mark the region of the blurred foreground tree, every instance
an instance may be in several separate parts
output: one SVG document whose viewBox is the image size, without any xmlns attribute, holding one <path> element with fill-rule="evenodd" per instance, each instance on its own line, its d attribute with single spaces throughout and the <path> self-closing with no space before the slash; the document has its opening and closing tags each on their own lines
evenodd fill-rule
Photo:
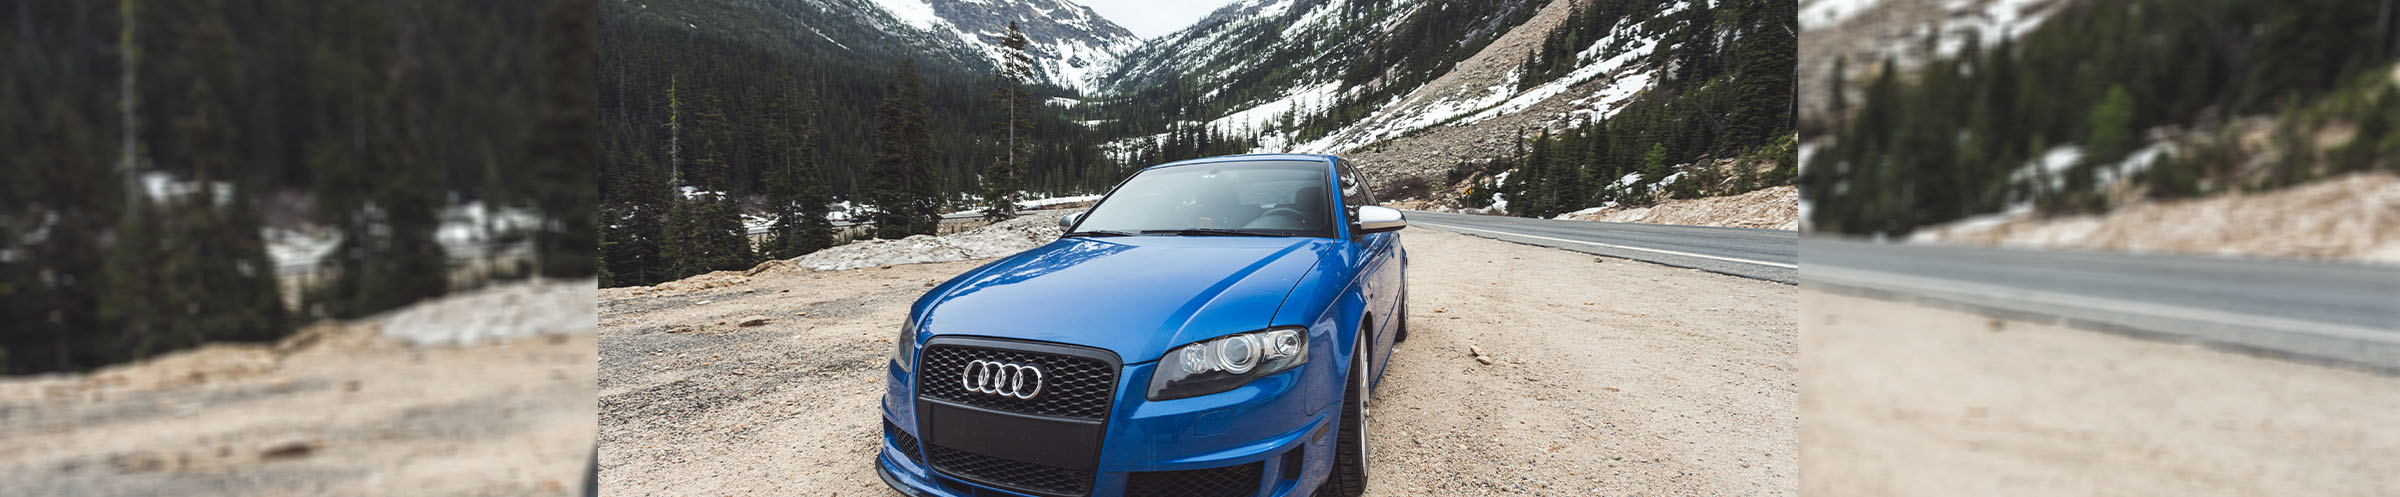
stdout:
<svg viewBox="0 0 2400 497">
<path fill-rule="evenodd" d="M 527 142 L 528 156 L 532 158 L 532 198 L 543 219 L 535 234 L 535 246 L 542 276 L 568 278 L 593 276 L 599 241 L 591 230 L 596 217 L 598 196 L 597 172 L 599 161 L 597 114 L 593 64 L 596 50 L 593 0 L 555 0 L 543 17 L 540 32 L 543 91 L 539 120 Z"/>
</svg>

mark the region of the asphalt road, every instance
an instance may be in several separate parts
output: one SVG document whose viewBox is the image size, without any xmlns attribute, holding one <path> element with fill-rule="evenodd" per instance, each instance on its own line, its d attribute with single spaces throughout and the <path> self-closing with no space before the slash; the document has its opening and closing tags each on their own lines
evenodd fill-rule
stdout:
<svg viewBox="0 0 2400 497">
<path fill-rule="evenodd" d="M 1688 268 L 1790 284 L 1799 283 L 1797 235 L 1795 231 L 1540 219 L 1412 211 L 1405 212 L 1410 226 L 1441 230 L 1495 239 Z"/>
<path fill-rule="evenodd" d="M 2400 266 L 2065 251 L 2045 251 L 1889 244 L 1811 236 L 1800 243 L 1806 254 L 1805 284 L 1873 292 L 2002 313 L 2058 319 L 2080 325 L 2164 339 L 2197 342 L 2272 355 L 2400 371 Z"/>
</svg>

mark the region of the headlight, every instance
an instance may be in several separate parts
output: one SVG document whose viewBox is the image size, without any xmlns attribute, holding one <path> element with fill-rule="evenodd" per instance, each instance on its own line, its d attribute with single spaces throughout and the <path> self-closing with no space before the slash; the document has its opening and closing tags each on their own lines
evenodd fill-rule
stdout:
<svg viewBox="0 0 2400 497">
<path fill-rule="evenodd" d="M 1153 375 L 1147 395 L 1149 400 L 1163 400 L 1196 396 L 1227 391 L 1260 377 L 1291 369 L 1306 361 L 1308 340 L 1303 328 L 1289 328 L 1238 334 L 1181 346 L 1168 352 L 1160 361 Z"/>
<path fill-rule="evenodd" d="M 914 318 L 905 320 L 898 337 L 894 340 L 895 347 L 892 359 L 903 372 L 912 371 L 912 362 L 914 354 L 916 333 Z"/>
</svg>

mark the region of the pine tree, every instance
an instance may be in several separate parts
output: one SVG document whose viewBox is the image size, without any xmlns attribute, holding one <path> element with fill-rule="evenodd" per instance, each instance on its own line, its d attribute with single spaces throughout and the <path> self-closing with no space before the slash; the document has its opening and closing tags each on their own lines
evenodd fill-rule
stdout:
<svg viewBox="0 0 2400 497">
<path fill-rule="evenodd" d="M 677 76 L 671 74 L 665 94 L 667 108 L 667 120 L 663 127 L 667 129 L 669 185 L 680 186 L 684 184 L 683 173 L 683 164 L 680 145 L 683 133 L 681 118 L 681 100 L 678 95 Z"/>
<path fill-rule="evenodd" d="M 1673 79 L 1678 86 L 1688 88 L 1696 87 L 1716 75 L 1717 40 L 1719 33 L 1715 25 L 1715 16 L 1707 1 L 1698 1 L 1686 10 L 1681 30 L 1682 34 L 1674 52 L 1676 72 Z"/>
<path fill-rule="evenodd" d="M 1748 0 L 1741 12 L 1744 34 L 1738 42 L 1740 57 L 1735 80 L 1735 105 L 1723 139 L 1731 144 L 1724 150 L 1745 151 L 1765 145 L 1778 136 L 1791 131 L 1794 117 L 1794 75 L 1796 68 L 1796 13 L 1788 4 L 1761 0 Z"/>
<path fill-rule="evenodd" d="M 827 201 L 824 188 L 814 165 L 814 129 L 809 123 L 809 109 L 813 108 L 811 93 L 792 84 L 790 75 L 778 76 L 779 90 L 769 109 L 777 125 L 767 133 L 771 146 L 777 149 L 776 159 L 767 171 L 768 208 L 775 221 L 760 251 L 765 258 L 789 259 L 831 246 L 833 227 L 825 215 Z"/>
<path fill-rule="evenodd" d="M 2133 98 L 2123 86 L 2115 86 L 2110 89 L 2102 100 L 2090 113 L 2089 134 L 2085 142 L 2085 166 L 2118 161 L 2134 150 L 2135 131 L 2132 127 L 2134 108 Z M 2075 190 L 2081 191 L 2092 183 L 2090 170 L 2077 175 L 2081 179 L 2071 179 L 2076 185 Z"/>
<path fill-rule="evenodd" d="M 41 264 L 25 293 L 35 297 L 36 321 L 6 325 L 9 342 L 16 344 L 13 359 L 23 371 L 65 371 L 88 367 L 107 358 L 94 356 L 88 342 L 101 317 L 97 307 L 104 301 L 103 286 L 106 275 L 99 234 L 107 229 L 109 219 L 115 217 L 115 179 L 110 170 L 90 161 L 92 140 L 86 122 L 66 102 L 51 100 L 40 125 L 31 131 L 39 138 L 23 173 L 31 179 L 23 192 L 33 211 L 47 218 L 46 236 L 33 244 L 23 256 Z"/>
<path fill-rule="evenodd" d="M 669 208 L 681 204 L 671 199 L 672 192 L 664 181 L 665 173 L 653 164 L 648 154 L 633 154 L 634 164 L 617 178 L 616 193 L 612 196 L 618 200 L 602 222 L 608 227 L 604 254 L 616 286 L 652 284 L 669 279 L 671 261 L 662 257 L 661 251 L 667 236 L 667 216 Z"/>
<path fill-rule="evenodd" d="M 190 112 L 174 124 L 196 187 L 196 192 L 164 202 L 175 215 L 163 222 L 165 255 L 154 274 L 159 278 L 163 330 L 153 342 L 177 349 L 217 340 L 268 340 L 283 336 L 285 315 L 274 278 L 275 270 L 267 260 L 257 216 L 248 207 L 242 179 L 233 176 L 237 131 L 215 87 L 230 78 L 219 70 L 202 76 L 190 88 Z M 232 34 L 221 16 L 204 14 L 195 28 L 191 43 L 201 60 L 229 61 Z M 221 199 L 214 186 L 219 180 L 237 184 L 237 196 Z M 167 349 L 135 349 L 136 354 L 160 353 Z"/>
<path fill-rule="evenodd" d="M 362 317 L 444 293 L 448 287 L 448 257 L 435 239 L 445 170 L 418 162 L 416 112 L 409 100 L 414 64 L 399 47 L 398 21 L 379 8 L 336 9 L 336 14 L 347 16 L 357 41 L 358 63 L 376 70 L 334 73 L 328 95 L 353 106 L 338 117 L 348 136 L 327 136 L 310 146 L 317 219 L 340 235 L 340 242 L 323 262 L 333 276 L 311 292 L 311 311 L 338 318 Z"/>
<path fill-rule="evenodd" d="M 986 167 L 982 176 L 986 219 L 1001 220 L 1015 217 L 1018 208 L 1017 203 L 1024 188 L 1025 160 L 1030 158 L 1028 150 L 1032 137 L 1032 123 L 1027 114 L 1035 110 L 1031 93 L 1026 87 L 1032 76 L 1032 57 L 1027 51 L 1028 41 L 1013 20 L 1001 44 L 1001 60 L 996 71 L 992 100 L 1003 110 L 1002 121 L 996 128 L 994 139 L 1003 148 L 992 164 Z"/>
<path fill-rule="evenodd" d="M 536 209 L 545 218 L 535 235 L 535 250 L 542 276 L 570 278 L 593 276 L 598 241 L 592 230 L 596 221 L 598 149 L 595 137 L 598 131 L 593 62 L 595 52 L 593 0 L 556 0 L 544 15 L 541 31 L 545 84 L 540 120 L 528 141 L 528 155 L 533 158 L 531 186 Z"/>
<path fill-rule="evenodd" d="M 943 198 L 930 155 L 932 146 L 927 92 L 913 57 L 903 61 L 894 71 L 893 81 L 885 86 L 885 98 L 878 111 L 877 134 L 879 150 L 869 168 L 872 185 L 868 197 L 874 211 L 871 216 L 877 238 L 895 239 L 917 234 L 932 234 L 937 231 Z"/>
</svg>

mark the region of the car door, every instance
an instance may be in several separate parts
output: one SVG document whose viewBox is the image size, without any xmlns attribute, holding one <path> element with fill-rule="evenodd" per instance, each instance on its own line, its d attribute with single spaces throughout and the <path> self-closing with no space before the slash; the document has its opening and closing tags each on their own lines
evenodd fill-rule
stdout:
<svg viewBox="0 0 2400 497">
<path fill-rule="evenodd" d="M 1370 341 L 1374 355 L 1370 357 L 1372 372 L 1378 380 L 1390 353 L 1398 316 L 1400 264 L 1396 256 L 1398 241 L 1396 232 L 1361 234 L 1353 233 L 1353 238 L 1362 254 L 1362 265 L 1359 282 L 1373 318 Z M 1354 228 L 1357 222 L 1357 207 L 1376 204 L 1369 186 L 1347 160 L 1337 160 L 1344 213 Z"/>
</svg>

